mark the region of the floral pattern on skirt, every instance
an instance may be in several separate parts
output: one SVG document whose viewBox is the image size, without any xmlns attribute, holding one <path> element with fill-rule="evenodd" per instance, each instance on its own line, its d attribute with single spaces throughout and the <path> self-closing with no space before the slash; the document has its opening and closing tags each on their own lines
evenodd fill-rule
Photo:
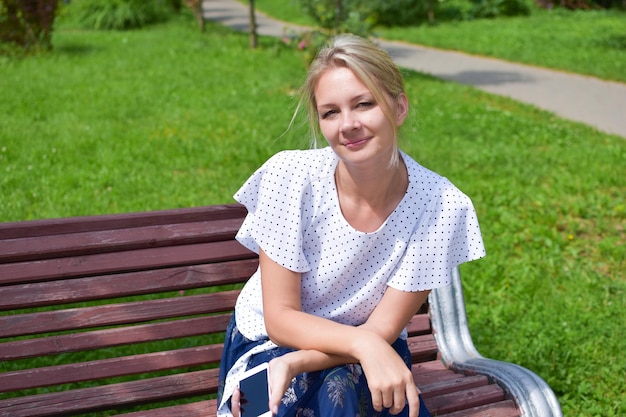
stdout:
<svg viewBox="0 0 626 417">
<path fill-rule="evenodd" d="M 365 376 L 359 364 L 348 364 L 325 370 L 299 374 L 291 382 L 280 404 L 278 416 L 283 417 L 331 417 L 335 416 L 350 417 L 378 417 L 393 416 L 386 410 L 377 413 L 373 408 L 370 394 Z M 239 357 L 254 347 L 266 341 L 251 341 L 246 338 L 237 330 L 234 315 L 226 334 L 224 351 L 221 364 L 219 382 L 222 389 L 228 371 Z M 293 350 L 286 348 L 278 347 L 251 356 L 247 368 L 249 369 Z M 398 339 L 392 346 L 404 360 L 410 369 L 411 363 L 411 358 L 409 349 L 405 340 Z M 419 417 L 431 417 L 420 395 L 420 410 Z M 408 416 L 408 406 L 401 413 L 396 415 L 400 417 Z M 218 397 L 218 404 L 221 400 L 222 393 L 221 388 Z"/>
</svg>

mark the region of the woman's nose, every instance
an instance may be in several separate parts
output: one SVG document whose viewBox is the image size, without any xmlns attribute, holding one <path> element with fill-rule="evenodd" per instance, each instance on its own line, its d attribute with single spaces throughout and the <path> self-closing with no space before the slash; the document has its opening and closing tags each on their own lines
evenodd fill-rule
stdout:
<svg viewBox="0 0 626 417">
<path fill-rule="evenodd" d="M 341 128 L 342 132 L 345 132 L 350 131 L 356 129 L 360 126 L 360 124 L 357 117 L 356 116 L 353 112 L 348 112 L 344 111 L 343 113 L 342 111 L 342 119 Z"/>
</svg>

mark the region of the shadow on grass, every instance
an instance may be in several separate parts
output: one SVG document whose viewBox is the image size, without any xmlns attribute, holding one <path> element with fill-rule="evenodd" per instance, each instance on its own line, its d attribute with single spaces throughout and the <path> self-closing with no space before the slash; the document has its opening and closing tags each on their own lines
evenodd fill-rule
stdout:
<svg viewBox="0 0 626 417">
<path fill-rule="evenodd" d="M 601 46 L 610 49 L 622 50 L 626 51 L 626 35 L 621 34 L 615 35 L 616 34 L 604 38 L 597 43 Z"/>
<path fill-rule="evenodd" d="M 72 55 L 83 56 L 96 52 L 99 48 L 94 47 L 93 45 L 74 43 L 63 43 L 65 44 L 55 46 L 54 49 L 57 53 Z"/>
</svg>

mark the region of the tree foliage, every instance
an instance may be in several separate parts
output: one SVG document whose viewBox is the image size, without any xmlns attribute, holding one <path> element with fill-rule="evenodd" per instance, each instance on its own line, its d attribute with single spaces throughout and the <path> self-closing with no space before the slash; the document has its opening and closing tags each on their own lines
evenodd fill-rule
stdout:
<svg viewBox="0 0 626 417">
<path fill-rule="evenodd" d="M 366 1 L 360 0 L 300 0 L 304 10 L 308 14 L 312 17 L 320 27 L 332 33 L 350 32 L 356 34 L 365 36 L 369 34 L 374 24 L 374 14 L 370 4 Z"/>
<path fill-rule="evenodd" d="M 165 2 L 157 0 L 75 0 L 68 8 L 71 15 L 85 28 L 101 30 L 123 30 L 139 28 L 149 24 L 165 20 L 176 4 L 175 2 Z"/>
<path fill-rule="evenodd" d="M 43 49 L 50 49 L 52 45 L 51 40 L 52 30 L 58 7 L 58 0 L 0 0 L 0 39 L 3 43 L 7 43 L 22 48 L 26 51 L 31 51 Z"/>
</svg>

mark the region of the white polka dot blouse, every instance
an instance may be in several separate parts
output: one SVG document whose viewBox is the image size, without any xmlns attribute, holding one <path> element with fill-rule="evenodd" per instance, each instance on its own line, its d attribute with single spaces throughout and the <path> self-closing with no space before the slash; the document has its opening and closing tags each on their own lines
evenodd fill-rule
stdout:
<svg viewBox="0 0 626 417">
<path fill-rule="evenodd" d="M 409 175 L 409 185 L 404 198 L 376 232 L 366 233 L 356 230 L 345 220 L 340 209 L 334 177 L 338 159 L 330 147 L 320 149 L 285 151 L 276 154 L 254 173 L 235 195 L 235 199 L 247 208 L 248 214 L 236 237 L 246 247 L 258 254 L 260 247 L 272 260 L 293 271 L 300 272 L 302 279 L 302 311 L 349 325 L 359 325 L 365 322 L 382 297 L 387 286 L 411 292 L 436 288 L 449 284 L 450 270 L 462 263 L 483 257 L 485 252 L 477 218 L 470 199 L 445 178 L 421 166 L 406 154 L 402 153 Z M 244 288 L 236 304 L 236 319 L 240 331 L 251 340 L 267 338 L 263 317 L 260 271 L 256 271 Z"/>
</svg>

